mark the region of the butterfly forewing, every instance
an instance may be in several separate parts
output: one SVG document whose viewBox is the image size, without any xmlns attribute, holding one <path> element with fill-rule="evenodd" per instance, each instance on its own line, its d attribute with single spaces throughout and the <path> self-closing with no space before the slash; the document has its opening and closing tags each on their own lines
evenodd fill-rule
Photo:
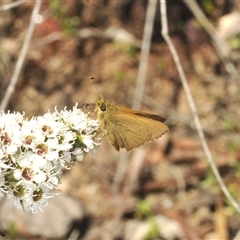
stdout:
<svg viewBox="0 0 240 240">
<path fill-rule="evenodd" d="M 111 122 L 107 127 L 108 136 L 107 134 L 109 140 L 116 149 L 123 148 L 127 148 L 125 149 L 130 150 L 133 148 L 137 147 L 157 138 L 161 136 L 168 131 L 168 127 L 163 123 L 159 121 L 153 120 L 153 119 L 137 115 L 136 114 L 117 112 L 116 114 L 112 115 L 108 122 Z M 110 126 L 114 123 L 114 127 Z"/>
<path fill-rule="evenodd" d="M 121 106 L 118 106 L 119 111 L 122 112 L 127 113 L 131 113 L 131 114 L 144 117 L 148 119 L 150 118 L 150 119 L 162 122 L 164 122 L 166 119 L 159 115 L 148 113 L 144 112 L 131 109 Z"/>
</svg>

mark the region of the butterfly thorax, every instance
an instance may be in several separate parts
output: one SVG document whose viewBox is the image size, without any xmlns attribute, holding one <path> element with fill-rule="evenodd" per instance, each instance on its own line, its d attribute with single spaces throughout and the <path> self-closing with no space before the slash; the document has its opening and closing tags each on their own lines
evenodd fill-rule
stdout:
<svg viewBox="0 0 240 240">
<path fill-rule="evenodd" d="M 96 107 L 95 111 L 97 112 L 97 117 L 100 123 L 101 122 L 104 126 L 108 120 L 109 121 L 112 115 L 118 111 L 118 108 L 113 104 L 107 100 L 101 98 L 96 101 Z"/>
</svg>

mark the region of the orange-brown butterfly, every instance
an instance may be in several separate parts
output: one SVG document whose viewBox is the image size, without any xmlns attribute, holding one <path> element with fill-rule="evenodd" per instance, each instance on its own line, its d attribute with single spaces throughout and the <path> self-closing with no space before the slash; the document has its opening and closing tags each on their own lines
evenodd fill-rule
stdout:
<svg viewBox="0 0 240 240">
<path fill-rule="evenodd" d="M 107 137 L 109 141 L 116 150 L 118 150 L 121 148 L 126 148 L 128 151 L 134 148 L 144 144 L 161 136 L 168 131 L 168 126 L 162 122 L 166 121 L 164 118 L 158 115 L 143 112 L 134 110 L 121 106 L 117 106 L 102 97 L 96 101 L 95 106 L 95 111 L 97 114 L 98 121 L 100 122 L 100 127 L 103 132 Z"/>
</svg>

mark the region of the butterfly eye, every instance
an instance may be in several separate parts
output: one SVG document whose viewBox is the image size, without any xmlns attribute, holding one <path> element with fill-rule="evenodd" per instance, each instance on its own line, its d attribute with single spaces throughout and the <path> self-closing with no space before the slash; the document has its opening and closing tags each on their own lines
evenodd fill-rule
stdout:
<svg viewBox="0 0 240 240">
<path fill-rule="evenodd" d="M 106 106 L 107 105 L 103 104 L 100 106 L 100 110 L 104 112 L 105 110 L 106 112 Z"/>
</svg>

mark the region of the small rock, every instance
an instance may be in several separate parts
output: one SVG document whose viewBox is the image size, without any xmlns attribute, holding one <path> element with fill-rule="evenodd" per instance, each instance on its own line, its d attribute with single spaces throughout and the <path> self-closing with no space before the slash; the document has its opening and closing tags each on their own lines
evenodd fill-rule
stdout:
<svg viewBox="0 0 240 240">
<path fill-rule="evenodd" d="M 31 235 L 40 236 L 48 238 L 62 238 L 71 232 L 70 229 L 78 223 L 81 225 L 81 221 L 82 222 L 86 216 L 84 209 L 80 201 L 69 196 L 63 193 L 62 193 L 49 200 L 48 206 L 44 208 L 44 212 L 41 212 L 34 214 L 30 212 L 26 213 L 21 210 L 14 208 L 10 201 L 6 199 L 2 199 L 0 207 L 0 218 L 1 226 L 4 230 L 9 228 L 10 224 L 14 224 L 18 232 L 26 232 Z M 80 232 L 81 226 L 76 226 Z M 79 232 L 79 235 L 83 233 Z"/>
</svg>

